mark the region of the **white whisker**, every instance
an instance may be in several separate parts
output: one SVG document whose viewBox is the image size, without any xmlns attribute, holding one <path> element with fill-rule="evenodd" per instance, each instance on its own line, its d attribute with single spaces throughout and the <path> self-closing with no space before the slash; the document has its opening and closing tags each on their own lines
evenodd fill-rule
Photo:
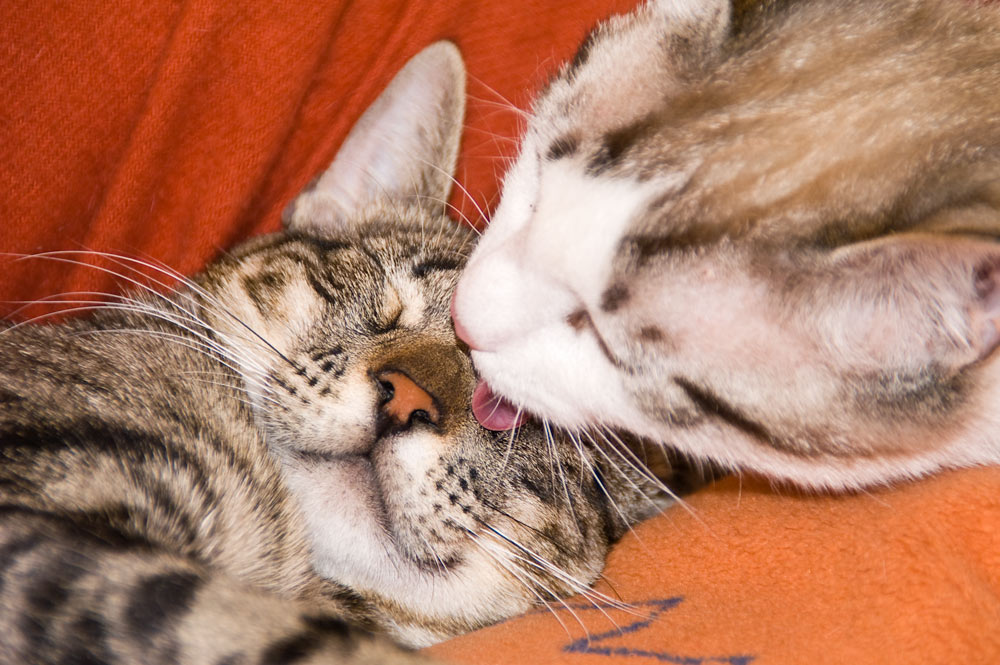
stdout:
<svg viewBox="0 0 1000 665">
<path fill-rule="evenodd" d="M 572 636 L 569 629 L 558 614 L 545 599 L 539 591 L 543 591 L 554 600 L 566 608 L 589 637 L 586 626 L 568 604 L 556 593 L 550 589 L 545 584 L 529 571 L 515 566 L 515 561 L 505 561 L 497 554 L 490 557 L 502 568 L 523 585 L 538 599 L 560 624 L 568 636 Z M 489 552 L 477 534 L 469 532 L 484 551 Z M 494 540 L 501 546 L 505 544 L 504 539 L 494 536 Z M 512 555 L 509 549 L 501 547 L 501 551 L 508 556 Z M 525 582 L 522 576 L 526 576 L 531 583 Z"/>
</svg>

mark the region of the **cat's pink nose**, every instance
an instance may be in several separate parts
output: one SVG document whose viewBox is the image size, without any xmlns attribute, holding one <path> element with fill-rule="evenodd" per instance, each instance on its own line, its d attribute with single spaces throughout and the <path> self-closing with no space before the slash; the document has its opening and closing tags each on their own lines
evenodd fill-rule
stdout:
<svg viewBox="0 0 1000 665">
<path fill-rule="evenodd" d="M 380 408 L 383 414 L 391 423 L 393 427 L 409 427 L 416 418 L 434 425 L 441 425 L 441 415 L 434 398 L 430 393 L 403 372 L 394 370 L 384 370 L 375 376 L 380 383 L 385 394 Z"/>
</svg>

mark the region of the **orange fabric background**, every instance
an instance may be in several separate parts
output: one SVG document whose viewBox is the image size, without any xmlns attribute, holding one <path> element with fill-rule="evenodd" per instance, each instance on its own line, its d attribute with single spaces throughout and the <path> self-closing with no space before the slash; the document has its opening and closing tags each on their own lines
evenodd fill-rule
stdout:
<svg viewBox="0 0 1000 665">
<path fill-rule="evenodd" d="M 477 202 L 455 196 L 462 214 L 474 220 L 494 200 L 505 157 L 513 152 L 519 119 L 501 99 L 523 105 L 598 18 L 632 7 L 637 0 L 596 0 L 586 3 L 430 0 L 291 2 L 207 0 L 97 3 L 75 0 L 58 3 L 6 0 L 0 9 L 0 252 L 21 252 L 89 248 L 153 257 L 188 274 L 248 234 L 277 229 L 281 209 L 332 157 L 349 128 L 407 58 L 435 39 L 450 38 L 460 46 L 471 74 L 469 112 L 458 177 Z M 677 508 L 642 526 L 613 553 L 607 574 L 619 595 L 657 616 L 618 635 L 597 610 L 575 610 L 594 639 L 566 650 L 583 632 L 566 610 L 559 613 L 570 635 L 550 616 L 540 612 L 439 646 L 431 651 L 458 663 L 917 663 L 1000 663 L 1000 541 L 1000 470 L 961 471 L 896 489 L 852 496 L 811 498 L 775 491 L 756 481 L 726 481 L 691 498 L 692 515 Z M 0 301 L 34 299 L 71 290 L 115 290 L 111 279 L 92 270 L 40 261 L 1 262 Z M 608 612 L 619 627 L 645 621 L 616 609 Z"/>
<path fill-rule="evenodd" d="M 475 665 L 603 664 L 766 665 L 1000 664 L 1000 469 L 976 469 L 949 473 L 890 490 L 835 497 L 810 497 L 773 489 L 759 480 L 730 478 L 689 498 L 690 513 L 677 506 L 641 525 L 612 551 L 600 590 L 633 604 L 645 617 L 618 610 L 598 611 L 579 598 L 568 601 L 574 613 L 553 603 L 559 620 L 541 611 L 432 647 L 430 652 L 452 663 Z"/>
</svg>

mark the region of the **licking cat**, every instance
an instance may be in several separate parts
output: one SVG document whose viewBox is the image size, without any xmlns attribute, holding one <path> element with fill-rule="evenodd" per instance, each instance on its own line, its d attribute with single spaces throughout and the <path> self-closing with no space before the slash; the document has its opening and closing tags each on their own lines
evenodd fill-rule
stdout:
<svg viewBox="0 0 1000 665">
<path fill-rule="evenodd" d="M 598 26 L 535 101 L 518 156 L 506 176 L 501 201 L 459 284 L 453 305 L 455 324 L 484 380 L 478 390 L 482 423 L 497 429 L 511 428 L 527 411 L 574 432 L 626 430 L 730 469 L 747 469 L 814 488 L 851 488 L 915 477 L 943 468 L 1000 462 L 1000 170 L 1000 5 L 946 0 L 815 0 L 791 1 L 654 0 Z"/>
<path fill-rule="evenodd" d="M 415 57 L 359 121 L 328 170 L 288 208 L 285 231 L 248 241 L 172 291 L 159 288 L 180 277 L 158 265 L 113 255 L 103 259 L 133 290 L 101 303 L 81 297 L 72 305 L 95 312 L 57 325 L 10 324 L 0 337 L 0 663 L 424 662 L 397 645 L 420 646 L 469 630 L 586 589 L 599 574 L 609 545 L 635 521 L 665 505 L 657 484 L 634 464 L 633 450 L 552 433 L 531 423 L 513 434 L 482 429 L 472 416 L 470 398 L 476 378 L 466 349 L 455 337 L 449 315 L 451 295 L 475 236 L 445 217 L 464 109 L 464 71 L 455 47 L 441 42 Z M 56 252 L 30 260 L 81 261 L 81 252 Z"/>
</svg>

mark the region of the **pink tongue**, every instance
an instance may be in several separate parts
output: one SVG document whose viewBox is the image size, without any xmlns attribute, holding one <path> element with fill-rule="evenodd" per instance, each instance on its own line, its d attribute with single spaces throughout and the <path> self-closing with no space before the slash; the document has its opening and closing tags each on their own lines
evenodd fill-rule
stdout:
<svg viewBox="0 0 1000 665">
<path fill-rule="evenodd" d="M 495 395 L 484 381 L 480 381 L 474 390 L 472 398 L 472 408 L 474 416 L 484 428 L 496 431 L 503 431 L 512 429 L 521 425 L 527 418 L 524 413 L 518 413 L 518 408 L 501 397 Z"/>
</svg>

